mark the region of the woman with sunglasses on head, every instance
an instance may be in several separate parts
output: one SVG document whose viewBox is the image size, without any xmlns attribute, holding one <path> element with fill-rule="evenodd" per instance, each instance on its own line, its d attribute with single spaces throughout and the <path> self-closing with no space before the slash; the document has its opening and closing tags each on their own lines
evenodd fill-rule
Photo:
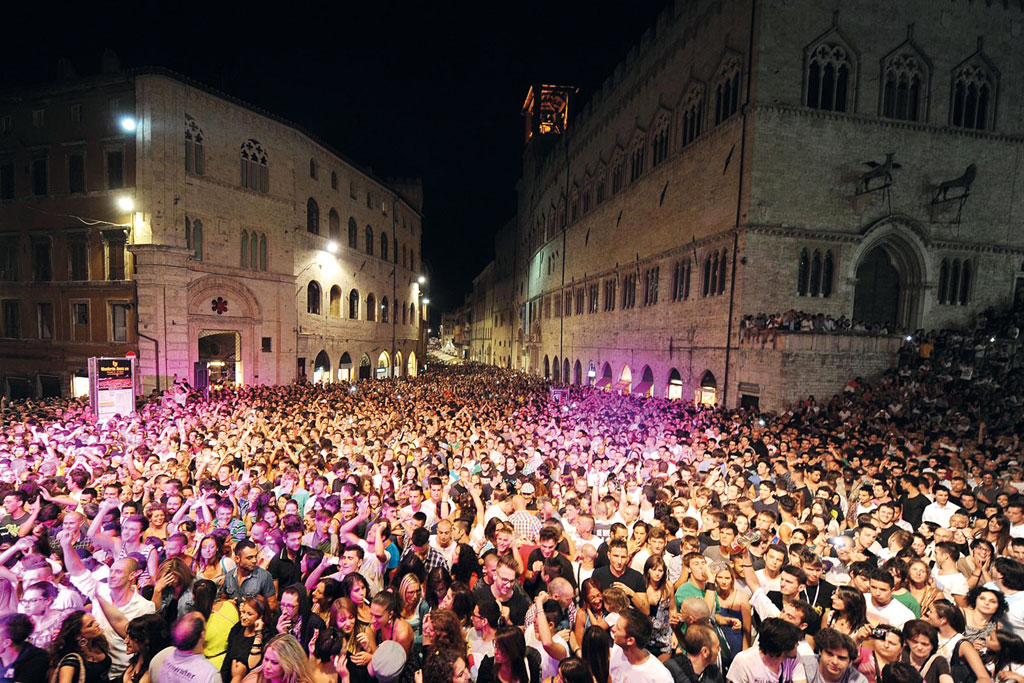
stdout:
<svg viewBox="0 0 1024 683">
<path fill-rule="evenodd" d="M 965 622 L 964 637 L 972 643 L 983 644 L 990 633 L 998 628 L 1000 621 L 1008 608 L 1006 600 L 1000 590 L 983 586 L 977 586 L 967 594 L 967 607 L 964 611 Z"/>
</svg>

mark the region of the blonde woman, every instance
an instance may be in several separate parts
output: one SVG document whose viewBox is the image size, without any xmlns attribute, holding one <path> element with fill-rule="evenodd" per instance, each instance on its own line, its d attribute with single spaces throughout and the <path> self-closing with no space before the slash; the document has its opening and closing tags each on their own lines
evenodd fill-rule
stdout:
<svg viewBox="0 0 1024 683">
<path fill-rule="evenodd" d="M 314 669 L 308 655 L 303 649 L 298 640 L 288 634 L 278 634 L 269 641 L 265 647 L 262 665 L 243 678 L 243 683 L 314 683 Z"/>
<path fill-rule="evenodd" d="M 407 622 L 414 632 L 414 646 L 419 647 L 422 642 L 423 590 L 419 579 L 413 574 L 407 574 L 400 583 L 398 594 L 401 606 L 400 617 Z"/>
</svg>

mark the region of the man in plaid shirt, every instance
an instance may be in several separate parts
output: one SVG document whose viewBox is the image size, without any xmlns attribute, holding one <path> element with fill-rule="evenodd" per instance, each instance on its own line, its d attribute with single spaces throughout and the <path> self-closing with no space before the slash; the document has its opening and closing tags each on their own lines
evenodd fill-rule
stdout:
<svg viewBox="0 0 1024 683">
<path fill-rule="evenodd" d="M 527 543 L 532 544 L 537 542 L 537 538 L 541 528 L 541 523 L 537 516 L 526 509 L 526 499 L 519 495 L 513 496 L 513 505 L 515 510 L 509 518 L 509 522 L 513 527 L 515 537 L 519 543 Z"/>
<path fill-rule="evenodd" d="M 424 527 L 420 527 L 413 530 L 410 543 L 403 553 L 403 558 L 411 553 L 415 553 L 423 561 L 427 573 L 434 569 L 439 567 L 444 569 L 450 571 L 449 563 L 441 553 L 430 545 L 430 532 Z"/>
</svg>

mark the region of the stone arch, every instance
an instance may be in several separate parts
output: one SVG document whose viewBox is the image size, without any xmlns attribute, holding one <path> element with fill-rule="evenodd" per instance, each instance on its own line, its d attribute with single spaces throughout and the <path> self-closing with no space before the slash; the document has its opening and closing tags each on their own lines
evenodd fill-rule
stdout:
<svg viewBox="0 0 1024 683">
<path fill-rule="evenodd" d="M 371 379 L 372 375 L 372 367 L 370 358 L 368 354 L 364 353 L 360 359 L 358 375 L 359 380 Z"/>
<path fill-rule="evenodd" d="M 246 287 L 235 280 L 216 276 L 208 276 L 192 282 L 189 286 L 189 313 L 209 314 L 210 310 L 210 300 L 219 296 L 228 300 L 228 309 L 223 313 L 223 317 L 241 317 L 248 318 L 255 322 L 262 322 L 262 309 L 255 295 Z"/>
<path fill-rule="evenodd" d="M 321 350 L 314 359 L 314 373 L 313 378 L 314 384 L 319 382 L 328 383 L 331 381 L 331 362 L 329 356 L 325 350 Z"/>
<path fill-rule="evenodd" d="M 559 357 L 555 356 L 552 362 L 552 379 L 556 384 L 561 382 L 561 365 Z"/>
<path fill-rule="evenodd" d="M 543 376 L 546 380 L 550 378 L 550 361 L 549 356 L 545 355 L 543 362 Z"/>
<path fill-rule="evenodd" d="M 400 377 L 405 374 L 405 370 L 403 366 L 403 356 L 401 351 L 396 351 L 394 363 L 394 377 Z"/>
<path fill-rule="evenodd" d="M 898 291 L 893 302 L 895 313 L 895 323 L 902 329 L 918 329 L 922 318 L 924 291 L 932 280 L 931 265 L 925 257 L 928 244 L 927 233 L 919 224 L 909 218 L 897 216 L 883 219 L 875 223 L 864 233 L 862 241 L 854 250 L 851 258 L 846 265 L 846 275 L 854 290 L 854 319 L 859 311 L 864 312 L 872 310 L 865 307 L 875 292 L 866 279 L 884 268 L 883 256 L 898 278 Z"/>
<path fill-rule="evenodd" d="M 632 371 L 628 364 L 624 364 L 622 369 L 619 374 L 619 379 L 614 388 L 621 390 L 625 393 L 629 393 L 633 384 Z"/>
<path fill-rule="evenodd" d="M 418 373 L 417 359 L 415 351 L 410 351 L 407 362 L 406 376 L 411 378 L 416 376 Z"/>
<path fill-rule="evenodd" d="M 717 381 L 714 374 L 709 370 L 705 370 L 700 379 L 699 386 L 704 388 L 717 389 Z"/>
<path fill-rule="evenodd" d="M 669 374 L 666 390 L 666 398 L 671 399 L 682 399 L 682 378 L 678 369 L 672 368 Z"/>
<path fill-rule="evenodd" d="M 562 382 L 567 385 L 570 384 L 570 362 L 567 358 L 563 358 L 562 378 Z"/>
<path fill-rule="evenodd" d="M 338 366 L 339 370 L 339 380 L 346 381 L 351 381 L 354 379 L 354 375 L 352 367 L 352 359 L 350 353 L 346 351 L 340 357 Z"/>
<path fill-rule="evenodd" d="M 377 359 L 376 365 L 378 378 L 386 378 L 390 376 L 391 372 L 391 368 L 390 357 L 387 351 L 381 351 Z M 384 372 L 382 373 L 379 371 L 383 368 Z"/>
<path fill-rule="evenodd" d="M 574 370 L 574 382 L 577 386 L 582 384 L 582 366 L 581 362 L 578 358 L 575 363 Z"/>
</svg>

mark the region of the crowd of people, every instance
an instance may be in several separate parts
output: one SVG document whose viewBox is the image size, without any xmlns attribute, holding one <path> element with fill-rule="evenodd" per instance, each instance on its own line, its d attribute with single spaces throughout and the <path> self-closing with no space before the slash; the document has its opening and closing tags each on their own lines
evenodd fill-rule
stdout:
<svg viewBox="0 0 1024 683">
<path fill-rule="evenodd" d="M 864 322 L 843 316 L 837 318 L 823 313 L 812 313 L 791 309 L 783 313 L 769 314 L 765 313 L 744 315 L 740 322 L 740 340 L 764 343 L 774 342 L 777 331 L 832 334 L 886 335 L 900 331 L 893 323 Z"/>
<path fill-rule="evenodd" d="M 475 365 L 439 366 L 415 379 L 342 384 L 241 387 L 199 395 L 179 381 L 163 397 L 141 403 L 135 414 L 97 424 L 84 403 L 65 399 L 3 404 L 0 451 L 0 682 L 147 683 L 495 682 L 638 683 L 971 683 L 1024 678 L 1024 447 L 1021 443 L 1024 377 L 1015 363 L 991 359 L 970 334 L 944 334 L 904 346 L 896 366 L 872 382 L 857 378 L 825 403 L 809 398 L 777 414 L 702 408 L 686 403 L 572 386 L 567 401 L 553 401 L 546 382 L 526 374 Z"/>
</svg>

